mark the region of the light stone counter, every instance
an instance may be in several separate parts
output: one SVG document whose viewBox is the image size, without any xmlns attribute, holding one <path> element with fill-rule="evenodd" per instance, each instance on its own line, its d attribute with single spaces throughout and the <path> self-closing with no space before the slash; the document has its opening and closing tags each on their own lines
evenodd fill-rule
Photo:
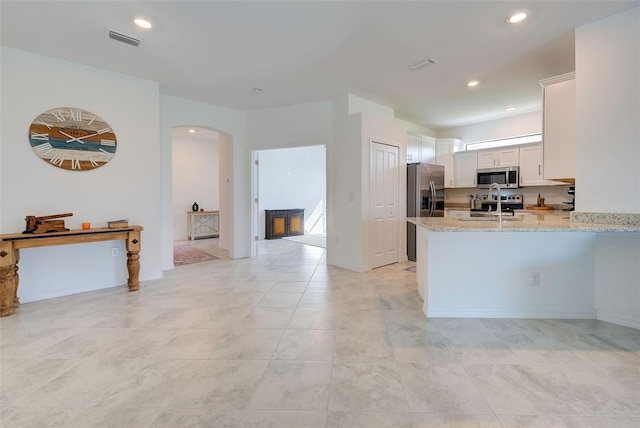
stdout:
<svg viewBox="0 0 640 428">
<path fill-rule="evenodd" d="M 487 220 L 475 220 L 471 217 L 455 218 L 417 217 L 407 218 L 407 221 L 432 231 L 443 232 L 640 232 L 640 214 L 616 214 L 572 213 L 560 211 L 554 211 L 546 213 L 530 213 L 519 212 L 515 216 L 505 215 L 502 222 Z"/>
</svg>

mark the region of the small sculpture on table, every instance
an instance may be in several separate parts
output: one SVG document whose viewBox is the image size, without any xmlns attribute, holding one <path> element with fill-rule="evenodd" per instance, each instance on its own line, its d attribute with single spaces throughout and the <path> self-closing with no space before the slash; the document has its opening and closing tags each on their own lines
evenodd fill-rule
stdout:
<svg viewBox="0 0 640 428">
<path fill-rule="evenodd" d="M 38 217 L 29 215 L 25 217 L 26 223 L 26 228 L 23 234 L 36 234 L 68 231 L 69 229 L 65 227 L 64 220 L 56 220 L 56 219 L 73 215 L 73 213 L 63 213 L 65 214 L 60 214 Z"/>
</svg>

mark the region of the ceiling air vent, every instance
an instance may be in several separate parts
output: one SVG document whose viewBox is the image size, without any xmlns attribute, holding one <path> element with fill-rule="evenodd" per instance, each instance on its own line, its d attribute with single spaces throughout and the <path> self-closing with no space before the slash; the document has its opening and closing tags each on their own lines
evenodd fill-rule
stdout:
<svg viewBox="0 0 640 428">
<path fill-rule="evenodd" d="M 437 64 L 437 61 L 431 58 L 428 58 L 423 61 L 416 63 L 412 64 L 408 66 L 409 70 L 413 71 L 417 71 L 421 69 L 432 65 Z"/>
<path fill-rule="evenodd" d="M 110 29 L 108 34 L 111 39 L 127 44 L 134 46 L 139 46 L 139 45 L 141 41 L 137 39 L 117 32 L 111 30 Z"/>
</svg>

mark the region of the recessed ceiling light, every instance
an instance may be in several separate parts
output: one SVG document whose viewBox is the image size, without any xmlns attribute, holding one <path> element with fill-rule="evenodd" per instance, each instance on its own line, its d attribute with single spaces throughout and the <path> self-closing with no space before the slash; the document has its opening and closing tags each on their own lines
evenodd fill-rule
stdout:
<svg viewBox="0 0 640 428">
<path fill-rule="evenodd" d="M 469 87 L 474 87 L 479 85 L 480 81 L 478 80 L 472 80 L 467 83 L 468 88 Z"/>
<path fill-rule="evenodd" d="M 264 90 L 260 88 L 256 88 L 258 87 L 252 89 L 253 93 L 257 95 L 260 95 L 264 93 Z"/>
<path fill-rule="evenodd" d="M 153 27 L 152 26 L 151 22 L 145 19 L 141 18 L 135 18 L 133 21 L 135 25 L 141 28 L 146 29 L 150 29 Z"/>
<path fill-rule="evenodd" d="M 506 108 L 506 111 L 514 111 L 516 108 L 514 106 L 510 106 Z"/>
<path fill-rule="evenodd" d="M 523 10 L 519 10 L 511 13 L 506 19 L 507 22 L 511 24 L 517 24 L 523 22 L 528 16 L 528 11 Z"/>
<path fill-rule="evenodd" d="M 197 131 L 194 129 L 188 129 L 188 132 L 192 134 L 193 134 Z"/>
</svg>

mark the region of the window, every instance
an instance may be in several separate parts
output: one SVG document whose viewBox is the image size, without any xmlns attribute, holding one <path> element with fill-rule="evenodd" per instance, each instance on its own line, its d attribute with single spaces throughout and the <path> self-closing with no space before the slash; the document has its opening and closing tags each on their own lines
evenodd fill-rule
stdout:
<svg viewBox="0 0 640 428">
<path fill-rule="evenodd" d="M 475 150 L 516 145 L 531 143 L 537 143 L 542 142 L 542 133 L 536 133 L 522 136 L 491 140 L 469 143 L 464 144 L 464 150 L 468 151 Z"/>
</svg>

